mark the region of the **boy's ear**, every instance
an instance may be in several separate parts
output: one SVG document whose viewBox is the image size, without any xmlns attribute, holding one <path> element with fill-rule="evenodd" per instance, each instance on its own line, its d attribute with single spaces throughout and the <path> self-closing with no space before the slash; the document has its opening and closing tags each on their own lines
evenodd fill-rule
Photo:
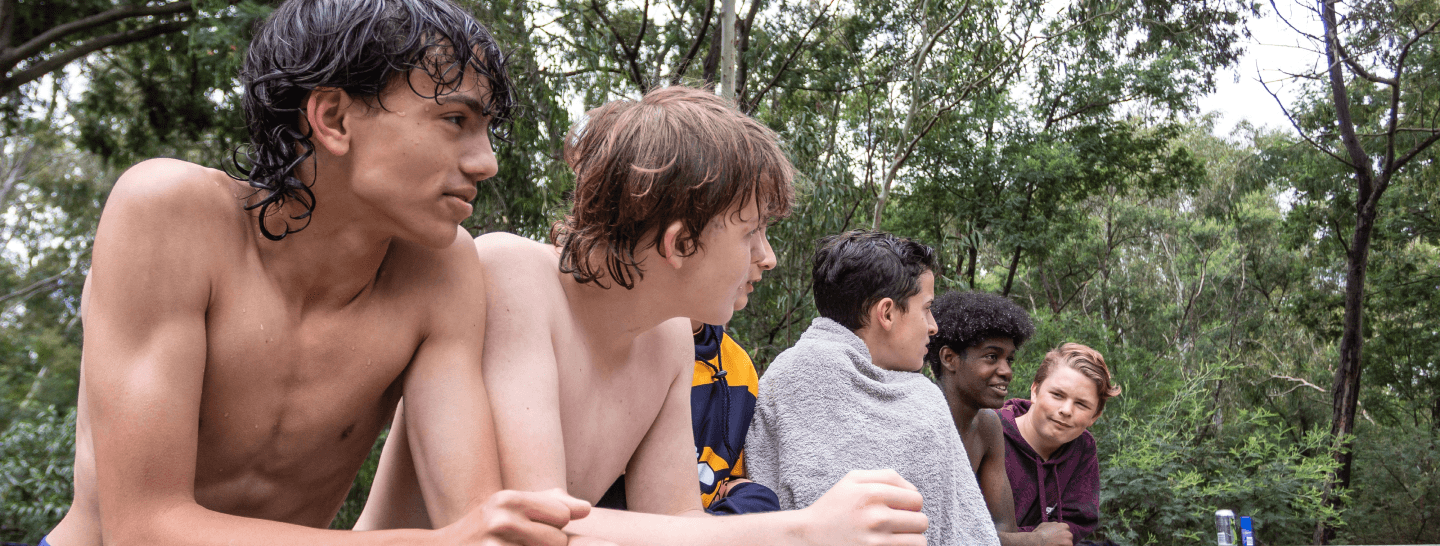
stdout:
<svg viewBox="0 0 1440 546">
<path fill-rule="evenodd" d="M 870 322 L 887 332 L 893 329 L 895 321 L 896 306 L 894 300 L 888 297 L 882 299 L 871 307 L 870 314 Z"/>
<path fill-rule="evenodd" d="M 663 260 L 673 268 L 678 269 L 681 267 L 685 258 L 678 250 L 678 239 L 686 231 L 681 221 L 677 220 L 667 226 L 662 234 L 659 248 L 657 250 Z"/>
<path fill-rule="evenodd" d="M 942 346 L 939 351 L 939 356 L 942 367 L 948 372 L 954 372 L 959 368 L 960 355 L 947 346 Z"/>
<path fill-rule="evenodd" d="M 355 101 L 343 90 L 336 88 L 319 88 L 312 91 L 308 97 L 303 115 L 303 120 L 311 133 L 311 141 L 318 146 L 322 147 L 332 155 L 341 156 L 348 152 L 350 136 L 347 117 L 355 113 Z"/>
</svg>

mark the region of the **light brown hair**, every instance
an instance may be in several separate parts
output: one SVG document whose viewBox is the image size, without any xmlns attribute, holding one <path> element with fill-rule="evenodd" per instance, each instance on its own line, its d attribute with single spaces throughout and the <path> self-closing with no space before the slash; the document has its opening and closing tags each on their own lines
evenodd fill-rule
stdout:
<svg viewBox="0 0 1440 546">
<path fill-rule="evenodd" d="M 551 240 L 561 248 L 560 268 L 580 282 L 602 285 L 602 279 L 630 289 L 643 274 L 635 253 L 660 243 L 667 225 L 680 220 L 684 229 L 676 243 L 679 254 L 686 257 L 699 250 L 699 236 L 708 223 L 734 206 L 745 207 L 754 198 L 764 221 L 787 215 L 793 202 L 793 168 L 778 144 L 776 133 L 736 109 L 733 103 L 705 89 L 671 86 L 650 91 L 642 99 L 614 101 L 589 111 L 567 134 L 564 157 L 576 176 L 571 213 L 552 227 Z"/>
<path fill-rule="evenodd" d="M 1047 352 L 1035 375 L 1033 385 L 1039 387 L 1057 365 L 1064 365 L 1077 371 L 1095 383 L 1098 395 L 1097 414 L 1103 412 L 1106 400 L 1111 397 L 1120 396 L 1121 386 L 1111 384 L 1111 376 L 1102 355 L 1090 347 L 1077 343 L 1065 343 L 1058 348 Z"/>
</svg>

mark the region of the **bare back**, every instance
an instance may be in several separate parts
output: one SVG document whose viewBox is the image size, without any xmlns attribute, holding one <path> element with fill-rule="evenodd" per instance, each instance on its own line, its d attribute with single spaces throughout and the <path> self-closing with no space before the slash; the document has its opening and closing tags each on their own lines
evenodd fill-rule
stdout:
<svg viewBox="0 0 1440 546">
<path fill-rule="evenodd" d="M 482 296 L 455 284 L 453 272 L 474 252 L 462 230 L 450 249 L 432 250 L 393 240 L 370 280 L 346 285 L 341 262 L 308 273 L 271 267 L 264 245 L 287 245 L 256 237 L 254 219 L 240 207 L 249 189 L 220 172 L 176 161 L 157 160 L 138 165 L 123 177 L 112 194 L 96 238 L 93 266 L 84 294 L 85 345 L 77 437 L 75 505 L 50 540 L 59 546 L 100 544 L 101 486 L 124 488 L 141 479 L 147 486 L 111 494 L 113 499 L 146 494 L 182 497 L 190 491 L 197 505 L 221 513 L 317 527 L 328 527 L 402 392 L 402 377 L 441 313 L 452 313 L 462 305 L 434 305 L 440 298 L 474 301 Z M 296 287 L 297 275 L 323 279 L 333 272 L 336 285 L 308 291 Z M 97 471 L 97 450 L 113 469 Z M 103 425 L 106 439 L 98 444 L 96 432 Z"/>
</svg>

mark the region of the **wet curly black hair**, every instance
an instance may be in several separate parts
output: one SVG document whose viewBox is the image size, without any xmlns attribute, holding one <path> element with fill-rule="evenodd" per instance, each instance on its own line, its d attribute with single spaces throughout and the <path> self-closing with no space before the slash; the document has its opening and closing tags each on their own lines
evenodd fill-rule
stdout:
<svg viewBox="0 0 1440 546">
<path fill-rule="evenodd" d="M 942 347 L 948 347 L 953 351 L 960 353 L 988 338 L 1005 337 L 1012 339 L 1017 349 L 1034 334 L 1034 327 L 1029 315 L 1024 309 L 1006 297 L 982 292 L 968 292 L 952 291 L 937 297 L 932 304 L 932 312 L 937 324 L 938 331 L 929 342 L 926 360 L 935 376 L 940 377 L 941 370 L 939 354 Z"/>
<path fill-rule="evenodd" d="M 315 196 L 308 186 L 293 175 L 297 166 L 314 154 L 314 143 L 297 125 L 311 91 L 320 88 L 341 89 L 354 98 L 382 108 L 381 93 L 398 77 L 416 69 L 424 70 L 437 85 L 436 90 L 461 89 L 469 67 L 487 81 L 490 95 L 484 114 L 491 117 L 490 131 L 499 140 L 506 140 L 514 101 L 505 58 L 488 30 L 471 15 L 448 0 L 290 0 L 281 5 L 262 23 L 249 47 L 240 75 L 244 93 L 242 100 L 250 136 L 246 167 L 236 158 L 237 179 L 246 181 L 263 197 L 245 208 L 259 211 L 258 220 L 263 236 L 275 241 L 305 228 L 315 207 Z M 264 220 L 289 199 L 300 203 L 304 210 L 286 220 L 283 232 L 272 232 Z M 435 98 L 411 86 L 422 97 Z M 299 227 L 291 227 L 290 220 L 300 221 Z"/>
</svg>

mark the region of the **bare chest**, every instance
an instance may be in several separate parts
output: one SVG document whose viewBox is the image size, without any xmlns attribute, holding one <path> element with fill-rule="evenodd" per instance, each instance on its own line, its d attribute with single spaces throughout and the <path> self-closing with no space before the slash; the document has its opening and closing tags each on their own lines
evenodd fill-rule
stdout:
<svg viewBox="0 0 1440 546">
<path fill-rule="evenodd" d="M 196 492 L 203 505 L 207 496 L 230 506 L 210 506 L 232 513 L 245 513 L 250 499 L 269 498 L 255 506 L 282 507 L 274 498 L 293 497 L 296 511 L 314 510 L 310 506 L 341 500 L 380 431 L 389 422 L 400 395 L 400 379 L 419 342 L 419 314 L 380 297 L 359 301 L 355 306 L 328 312 L 303 312 L 299 305 L 288 305 L 265 285 L 237 285 L 216 295 L 207 313 L 207 353 L 198 429 Z"/>
</svg>

